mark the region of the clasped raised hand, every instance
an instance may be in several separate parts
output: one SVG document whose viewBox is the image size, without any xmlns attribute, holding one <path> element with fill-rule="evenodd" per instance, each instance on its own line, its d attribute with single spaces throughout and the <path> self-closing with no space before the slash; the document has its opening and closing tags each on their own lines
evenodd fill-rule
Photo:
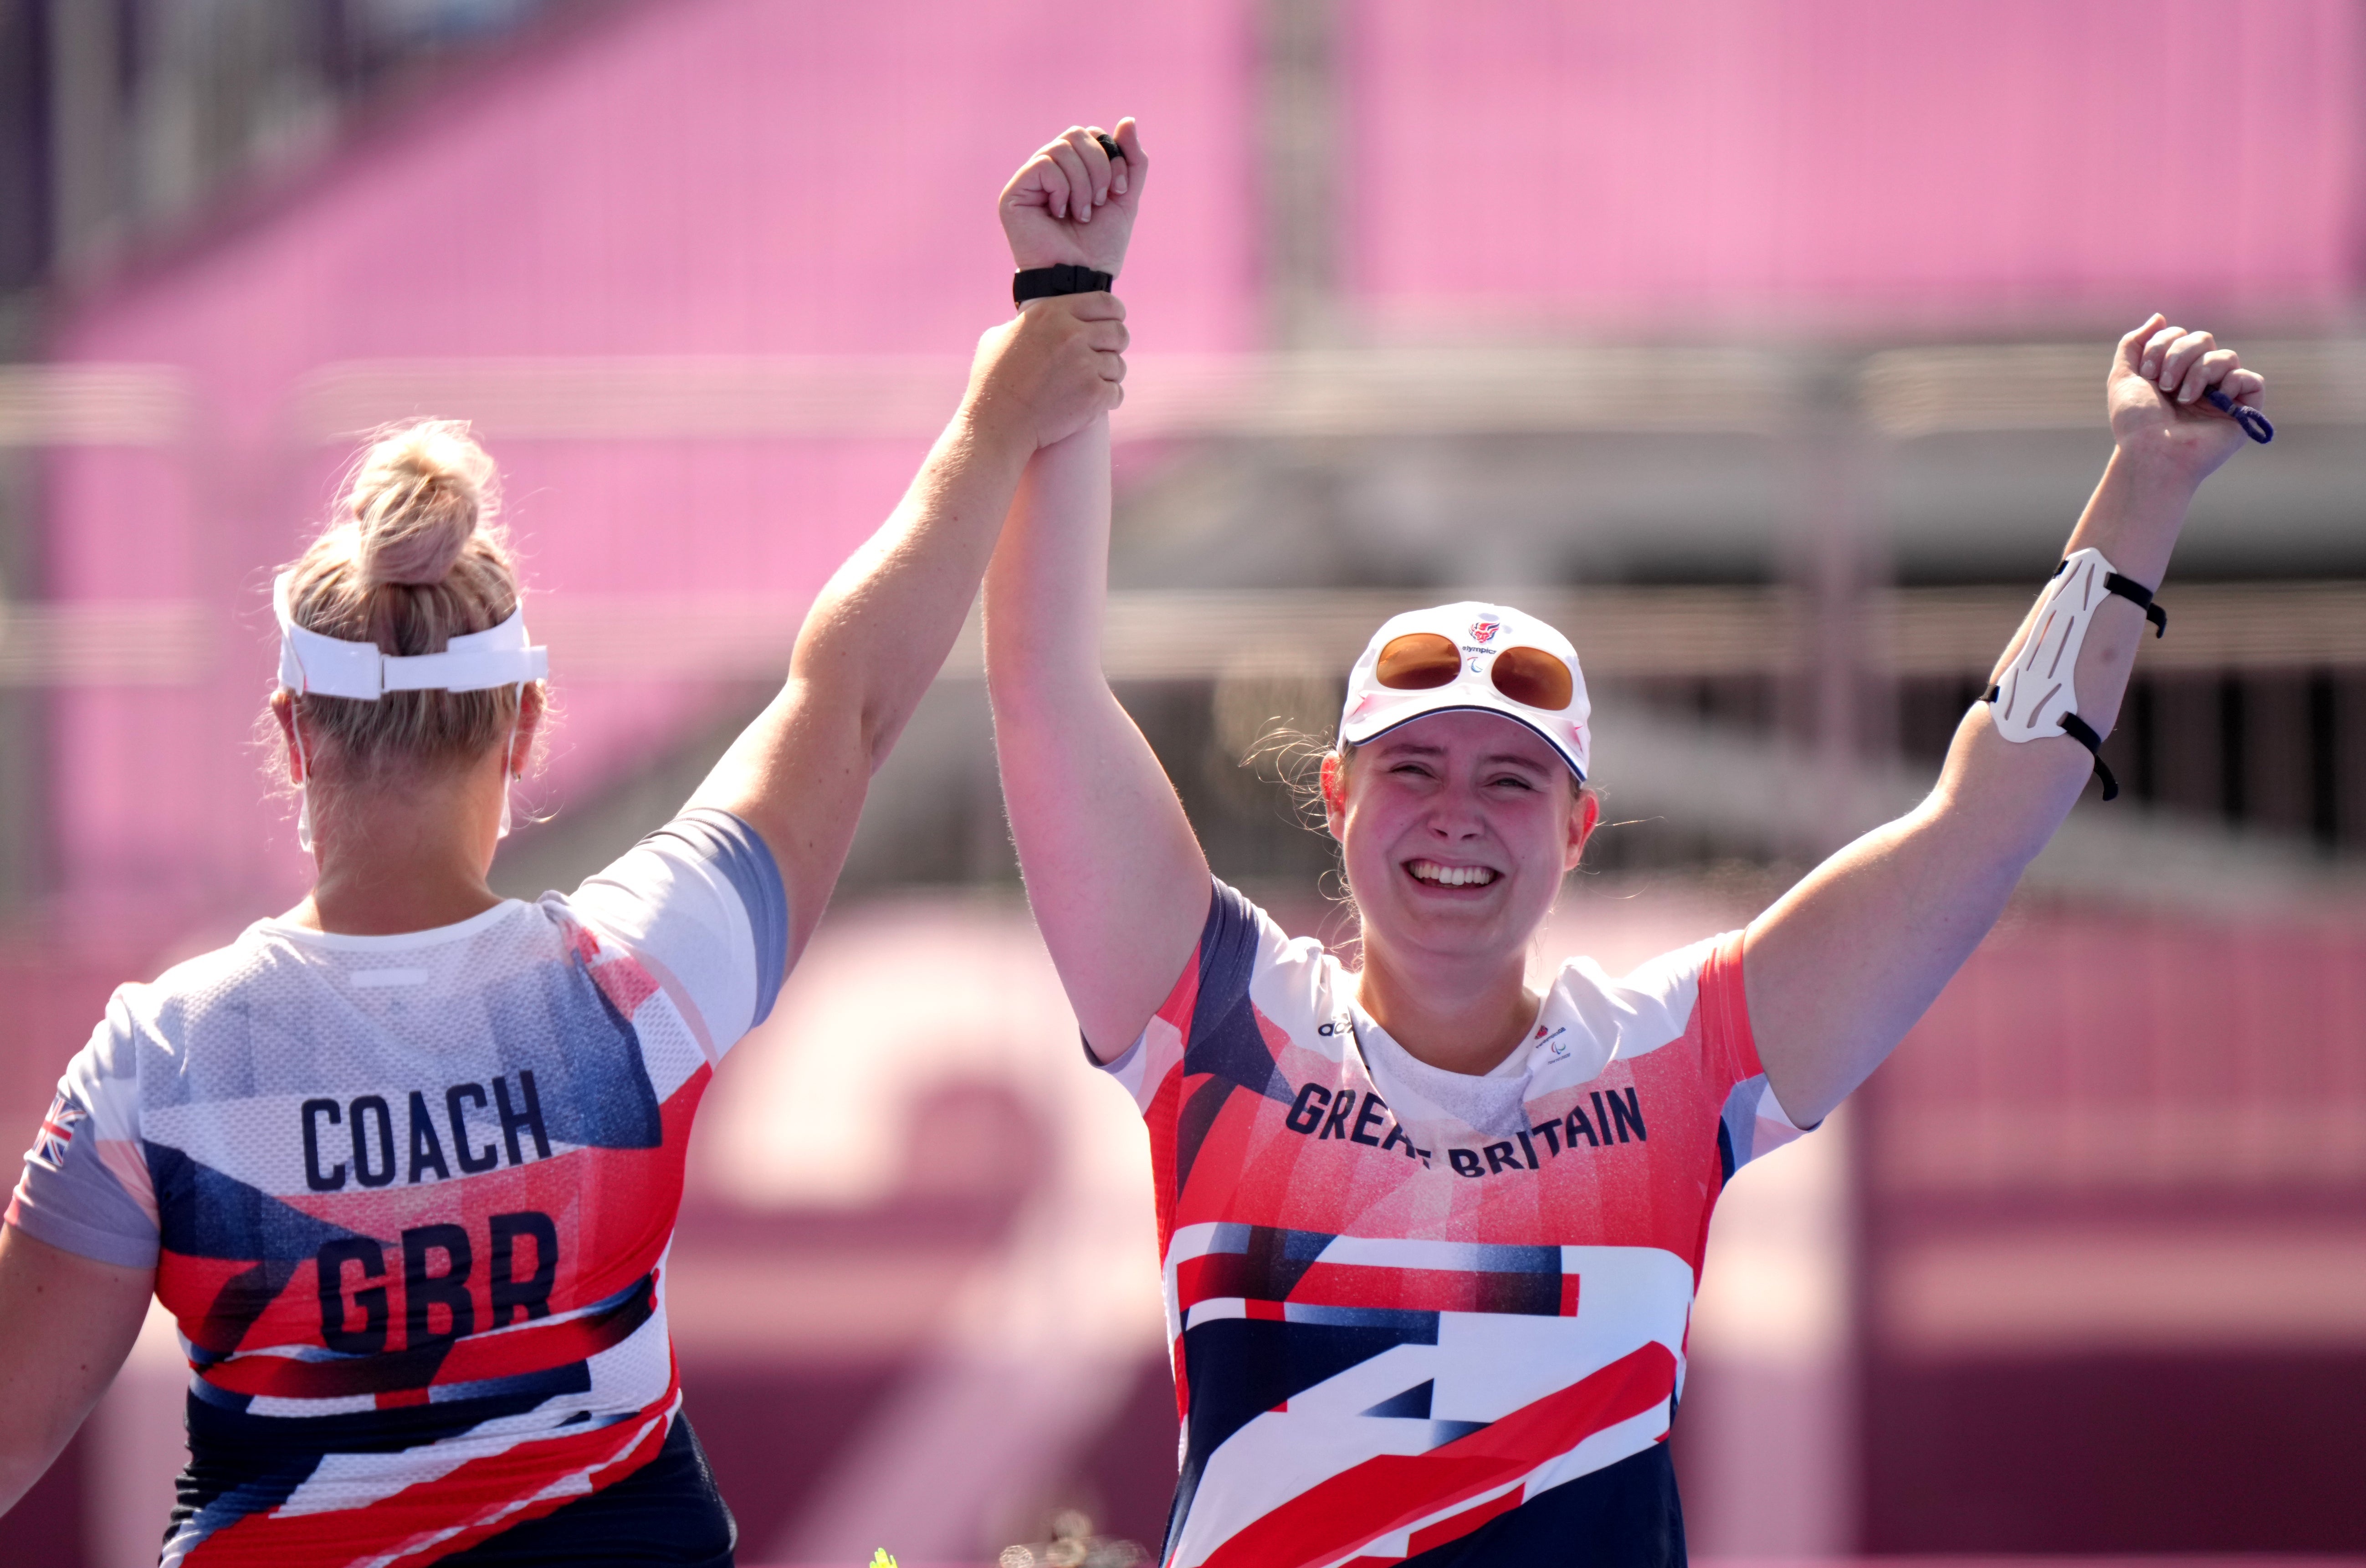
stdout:
<svg viewBox="0 0 2366 1568">
<path fill-rule="evenodd" d="M 985 333 L 974 362 L 967 408 L 971 419 L 1009 423 L 1041 448 L 1065 438 L 1122 402 L 1123 353 L 1130 342 L 1123 304 L 1111 294 L 1096 292 L 1037 299 L 1010 320 Z"/>
<path fill-rule="evenodd" d="M 998 204 L 1001 220 L 1018 269 L 1073 264 L 1116 276 L 1121 269 L 1148 168 L 1135 121 L 1130 116 L 1119 121 L 1113 137 L 1121 155 L 1112 160 L 1102 144 L 1099 127 L 1073 126 L 1035 152 L 1005 186 Z"/>
<path fill-rule="evenodd" d="M 2198 485 L 2248 439 L 2235 419 L 2208 402 L 2207 394 L 2215 388 L 2238 406 L 2263 409 L 2265 380 L 2258 372 L 2243 367 L 2235 351 L 2218 346 L 2211 333 L 2171 324 L 2157 312 L 2118 343 L 2107 385 L 2107 401 L 2114 441 L 2123 454 L 2166 477 Z"/>
</svg>

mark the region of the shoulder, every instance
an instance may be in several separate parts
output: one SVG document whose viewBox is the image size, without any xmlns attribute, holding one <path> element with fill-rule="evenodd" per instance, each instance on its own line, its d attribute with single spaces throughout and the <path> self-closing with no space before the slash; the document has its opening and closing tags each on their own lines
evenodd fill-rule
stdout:
<svg viewBox="0 0 2366 1568">
<path fill-rule="evenodd" d="M 1216 878 L 1198 956 L 1198 988 L 1203 997 L 1229 994 L 1245 998 L 1265 1017 L 1290 1031 L 1318 1023 L 1330 1018 L 1340 966 L 1320 942 L 1309 937 L 1290 937 L 1269 914 L 1236 889 Z"/>
<path fill-rule="evenodd" d="M 111 994 L 102 1032 L 129 1045 L 137 1039 L 169 1052 L 181 1046 L 194 1029 L 224 1011 L 246 1012 L 276 979 L 284 979 L 303 966 L 300 957 L 285 943 L 272 940 L 269 922 L 256 922 L 228 944 L 172 964 L 151 981 L 125 983 Z"/>
<path fill-rule="evenodd" d="M 761 835 L 741 818 L 717 807 L 693 807 L 648 835 L 569 895 L 546 893 L 540 905 L 551 919 L 568 928 L 575 950 L 595 964 L 627 952 L 691 1018 L 709 1055 L 714 1057 L 770 1015 L 785 976 L 791 928 L 785 889 L 777 863 Z"/>
<path fill-rule="evenodd" d="M 59 1091 L 112 1125 L 116 1115 L 138 1117 L 137 1102 L 146 1092 L 162 1092 L 169 1100 L 186 1081 L 197 1043 L 227 1020 L 240 1037 L 252 1035 L 254 1015 L 264 1003 L 259 978 L 270 966 L 254 927 L 231 943 L 175 963 L 151 980 L 129 982 L 116 987 L 86 1040 L 64 1069 Z"/>
<path fill-rule="evenodd" d="M 1290 937 L 1267 911 L 1221 879 L 1211 878 L 1211 897 L 1200 941 L 1168 996 L 1132 1049 L 1108 1065 L 1113 1069 L 1140 1058 L 1144 1041 L 1166 1040 L 1177 1063 L 1188 1049 L 1221 1037 L 1242 1043 L 1263 1038 L 1268 1026 L 1300 1040 L 1331 1034 L 1326 1025 L 1338 1011 L 1340 966 L 1318 941 Z"/>
<path fill-rule="evenodd" d="M 1730 942 L 1730 934 L 1707 938 L 1653 958 L 1615 978 L 1590 956 L 1567 960 L 1554 979 L 1539 1018 L 1539 1070 L 1547 1070 L 1553 1061 L 1566 1062 L 1583 1077 L 1589 1077 L 1613 1059 L 1635 1059 L 1696 1032 L 1705 975 Z"/>
<path fill-rule="evenodd" d="M 761 835 L 743 819 L 717 807 L 693 807 L 655 829 L 569 895 L 546 893 L 541 903 L 556 916 L 637 945 L 708 945 L 719 939 L 753 955 L 776 989 L 787 942 L 789 912 L 780 866 Z"/>
<path fill-rule="evenodd" d="M 1144 1114 L 1157 1121 L 1162 1101 L 1171 1116 L 1181 1105 L 1169 1092 L 1188 1076 L 1205 1075 L 1270 1093 L 1280 1085 L 1279 1060 L 1291 1046 L 1313 1050 L 1338 1061 L 1346 1035 L 1339 964 L 1316 940 L 1290 937 L 1265 910 L 1220 879 L 1211 878 L 1211 895 L 1200 942 L 1166 998 L 1126 1051 L 1100 1066 L 1127 1088 Z"/>
<path fill-rule="evenodd" d="M 584 882 L 570 899 L 577 907 L 592 909 L 612 908 L 618 905 L 645 905 L 692 889 L 727 895 L 745 917 L 761 922 L 785 905 L 785 891 L 776 859 L 761 835 L 742 818 L 719 807 L 693 807 L 648 834 L 618 859 Z"/>
<path fill-rule="evenodd" d="M 1679 1026 L 1696 1009 L 1706 972 L 1736 933 L 1720 933 L 1655 956 L 1614 980 L 1604 976 L 1604 990 L 1641 1015 L 1675 1019 Z"/>
</svg>

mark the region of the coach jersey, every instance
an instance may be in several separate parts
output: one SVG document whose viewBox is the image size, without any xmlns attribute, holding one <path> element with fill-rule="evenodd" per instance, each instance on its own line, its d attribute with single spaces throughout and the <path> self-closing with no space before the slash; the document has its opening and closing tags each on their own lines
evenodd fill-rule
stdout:
<svg viewBox="0 0 2366 1568">
<path fill-rule="evenodd" d="M 665 1269 L 692 1118 L 715 1062 L 769 1010 L 781 982 L 788 916 L 776 863 L 755 832 L 728 813 L 699 809 L 654 834 L 573 895 L 504 902 L 458 925 L 389 937 L 334 936 L 265 919 L 221 949 L 115 993 L 105 1021 L 68 1068 L 6 1216 L 51 1245 L 114 1264 L 153 1267 L 191 1364 L 190 1461 L 163 1563 L 426 1563 L 603 1488 L 659 1453 L 679 1404 L 665 1313 Z"/>
<path fill-rule="evenodd" d="M 1109 1066 L 1144 1110 L 1152 1139 L 1166 1306 L 1185 1441 L 1164 1559 L 1170 1568 L 1376 1568 L 1436 1551 L 1422 1561 L 1681 1562 L 1682 1531 L 1664 1442 L 1682 1382 L 1686 1329 L 1712 1204 L 1737 1166 L 1797 1133 L 1769 1092 L 1750 1036 L 1737 934 L 1679 950 L 1617 981 L 1583 959 L 1560 973 L 1526 1046 L 1486 1079 L 1437 1071 L 1408 1055 L 1356 1007 L 1352 976 L 1313 941 L 1295 941 L 1219 882 L 1195 957 L 1142 1037 Z"/>
</svg>

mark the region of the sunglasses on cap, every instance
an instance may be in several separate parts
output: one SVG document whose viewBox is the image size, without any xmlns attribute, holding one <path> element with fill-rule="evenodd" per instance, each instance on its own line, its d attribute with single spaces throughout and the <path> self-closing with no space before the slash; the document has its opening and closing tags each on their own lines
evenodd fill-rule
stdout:
<svg viewBox="0 0 2366 1568">
<path fill-rule="evenodd" d="M 1543 711 L 1560 712 L 1572 704 L 1575 682 L 1568 664 L 1555 654 L 1534 647 L 1513 646 L 1495 654 L 1488 677 L 1499 694 L 1515 704 Z M 1463 671 L 1463 655 L 1455 641 L 1435 632 L 1415 632 L 1399 636 L 1383 646 L 1376 660 L 1373 676 L 1382 687 L 1406 691 L 1431 690 L 1451 683 Z"/>
</svg>

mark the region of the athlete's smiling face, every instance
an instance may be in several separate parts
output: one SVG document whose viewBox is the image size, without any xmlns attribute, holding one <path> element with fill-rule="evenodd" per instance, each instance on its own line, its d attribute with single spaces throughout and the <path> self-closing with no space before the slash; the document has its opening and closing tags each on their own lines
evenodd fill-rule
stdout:
<svg viewBox="0 0 2366 1568">
<path fill-rule="evenodd" d="M 1368 939 L 1454 956 L 1491 959 L 1523 951 L 1551 907 L 1565 872 L 1575 865 L 1599 809 L 1550 745 L 1524 726 L 1495 715 L 1468 711 L 1433 714 L 1388 732 L 1358 750 L 1344 773 L 1334 758 L 1324 763 L 1324 801 L 1331 832 L 1342 842 L 1347 876 L 1362 914 Z"/>
</svg>

